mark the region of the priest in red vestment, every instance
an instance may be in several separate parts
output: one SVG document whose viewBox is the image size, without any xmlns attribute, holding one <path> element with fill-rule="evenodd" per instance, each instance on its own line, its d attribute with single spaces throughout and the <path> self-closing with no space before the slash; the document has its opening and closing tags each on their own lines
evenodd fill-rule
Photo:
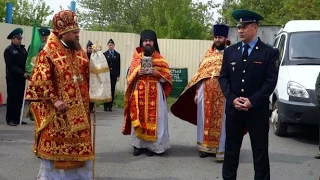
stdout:
<svg viewBox="0 0 320 180">
<path fill-rule="evenodd" d="M 161 56 L 159 49 L 155 32 L 151 30 L 144 30 L 141 34 L 140 45 L 134 52 L 127 78 L 127 89 L 125 95 L 124 109 L 125 107 L 124 116 L 125 120 L 123 130 L 123 135 L 131 135 L 132 144 L 134 148 L 133 155 L 137 156 L 144 152 L 149 156 L 162 153 L 170 147 L 169 140 L 168 124 L 167 99 L 172 89 L 172 81 L 167 61 Z M 153 60 L 147 72 L 146 66 L 142 65 L 142 59 L 147 57 Z"/>
<path fill-rule="evenodd" d="M 197 141 L 200 157 L 204 158 L 211 154 L 215 154 L 217 161 L 224 161 L 225 137 L 225 115 L 224 111 L 225 107 L 225 98 L 220 88 L 218 80 L 219 75 L 222 63 L 223 52 L 227 44 L 227 40 L 229 28 L 228 26 L 218 24 L 214 26 L 213 31 L 214 41 L 212 46 L 208 48 L 200 64 L 197 72 L 187 86 L 184 91 L 177 100 L 171 107 L 171 112 L 176 116 L 193 124 L 197 125 Z"/>
<path fill-rule="evenodd" d="M 46 44 L 43 49 L 39 54 L 28 85 L 26 95 L 26 99 L 32 101 L 30 108 L 34 115 L 35 123 L 35 136 L 34 151 L 35 155 L 41 159 L 40 171 L 37 180 L 58 179 L 79 179 L 88 180 L 92 178 L 92 160 L 94 156 L 92 149 L 91 134 L 91 128 L 89 106 L 89 62 L 85 51 L 81 49 L 79 42 L 79 28 L 76 14 L 69 10 L 63 10 L 54 15 L 53 19 L 54 29 L 49 36 Z"/>
</svg>

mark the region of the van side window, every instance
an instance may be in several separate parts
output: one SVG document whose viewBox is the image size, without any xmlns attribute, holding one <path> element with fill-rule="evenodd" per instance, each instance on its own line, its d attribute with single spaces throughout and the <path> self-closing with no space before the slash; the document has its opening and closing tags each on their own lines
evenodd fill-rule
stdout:
<svg viewBox="0 0 320 180">
<path fill-rule="evenodd" d="M 280 53 L 278 54 L 280 54 L 279 59 L 281 62 L 282 64 L 282 60 L 284 55 L 285 49 L 284 45 L 285 45 L 286 36 L 284 35 L 282 35 L 280 39 L 280 41 L 278 47 Z"/>
</svg>

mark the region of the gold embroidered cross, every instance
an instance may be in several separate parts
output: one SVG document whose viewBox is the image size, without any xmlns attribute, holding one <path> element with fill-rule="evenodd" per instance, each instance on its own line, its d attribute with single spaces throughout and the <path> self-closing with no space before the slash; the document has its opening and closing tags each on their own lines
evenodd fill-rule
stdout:
<svg viewBox="0 0 320 180">
<path fill-rule="evenodd" d="M 59 57 L 55 58 L 54 57 L 54 61 L 60 61 L 61 62 L 61 66 L 64 66 L 65 65 L 65 61 L 61 61 L 59 60 L 63 60 L 67 57 L 65 56 L 61 56 L 58 52 L 57 55 Z"/>
<path fill-rule="evenodd" d="M 83 81 L 83 78 L 81 74 L 79 77 L 75 75 L 72 77 L 75 83 L 76 82 L 78 81 L 76 80 Z"/>
<path fill-rule="evenodd" d="M 72 77 L 74 82 L 76 82 L 78 78 L 75 74 L 73 77 Z"/>
</svg>

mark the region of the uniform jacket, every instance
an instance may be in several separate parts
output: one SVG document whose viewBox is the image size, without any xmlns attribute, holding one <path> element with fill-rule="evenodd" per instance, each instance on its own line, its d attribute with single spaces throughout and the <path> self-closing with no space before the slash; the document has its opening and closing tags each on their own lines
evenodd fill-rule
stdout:
<svg viewBox="0 0 320 180">
<path fill-rule="evenodd" d="M 105 56 L 108 62 L 108 65 L 110 69 L 110 75 L 116 77 L 120 77 L 120 54 L 116 51 L 114 49 L 114 52 L 113 57 L 111 54 L 109 50 L 103 53 Z"/>
<path fill-rule="evenodd" d="M 219 79 L 219 83 L 224 94 L 227 100 L 226 113 L 230 115 L 235 114 L 238 110 L 235 109 L 233 102 L 237 97 L 248 97 L 253 107 L 248 111 L 264 117 L 268 116 L 269 112 L 268 104 L 270 95 L 272 94 L 277 83 L 279 60 L 279 51 L 258 39 L 257 42 L 246 61 L 242 61 L 242 41 L 225 49 L 224 53 L 222 66 Z"/>
<path fill-rule="evenodd" d="M 24 81 L 25 79 L 24 75 L 27 56 L 27 52 L 24 45 L 20 45 L 20 49 L 18 46 L 12 44 L 6 48 L 4 52 L 4 57 L 6 65 L 6 79 L 11 80 L 19 80 Z"/>
</svg>

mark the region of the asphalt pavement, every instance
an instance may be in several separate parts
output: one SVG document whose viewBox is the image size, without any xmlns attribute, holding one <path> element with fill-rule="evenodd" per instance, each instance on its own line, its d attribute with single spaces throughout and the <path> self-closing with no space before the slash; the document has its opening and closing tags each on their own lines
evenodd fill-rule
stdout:
<svg viewBox="0 0 320 180">
<path fill-rule="evenodd" d="M 171 147 L 166 153 L 161 156 L 157 156 L 149 157 L 145 155 L 134 157 L 132 154 L 133 149 L 130 144 L 130 136 L 125 136 L 121 134 L 121 130 L 123 122 L 123 109 L 116 109 L 112 112 L 104 112 L 99 108 L 97 114 L 96 143 L 96 162 L 95 164 L 96 180 L 207 180 L 222 180 L 221 172 L 222 168 L 222 163 L 215 162 L 213 157 L 199 158 L 196 146 L 196 126 L 180 120 L 169 113 L 169 127 Z M 316 128 L 304 129 L 296 129 L 287 137 L 279 137 L 275 136 L 270 127 L 270 145 L 269 152 L 271 167 L 271 180 L 318 180 L 320 175 L 320 161 L 313 158 L 318 150 L 318 136 Z M 39 159 L 35 157 L 32 151 L 33 139 L 33 122 L 26 119 L 27 125 L 12 127 L 5 124 L 5 106 L 0 106 L 0 180 L 35 180 L 39 170 Z M 245 135 L 240 156 L 240 163 L 238 171 L 238 180 L 253 180 L 254 175 L 252 154 L 249 135 Z"/>
</svg>

